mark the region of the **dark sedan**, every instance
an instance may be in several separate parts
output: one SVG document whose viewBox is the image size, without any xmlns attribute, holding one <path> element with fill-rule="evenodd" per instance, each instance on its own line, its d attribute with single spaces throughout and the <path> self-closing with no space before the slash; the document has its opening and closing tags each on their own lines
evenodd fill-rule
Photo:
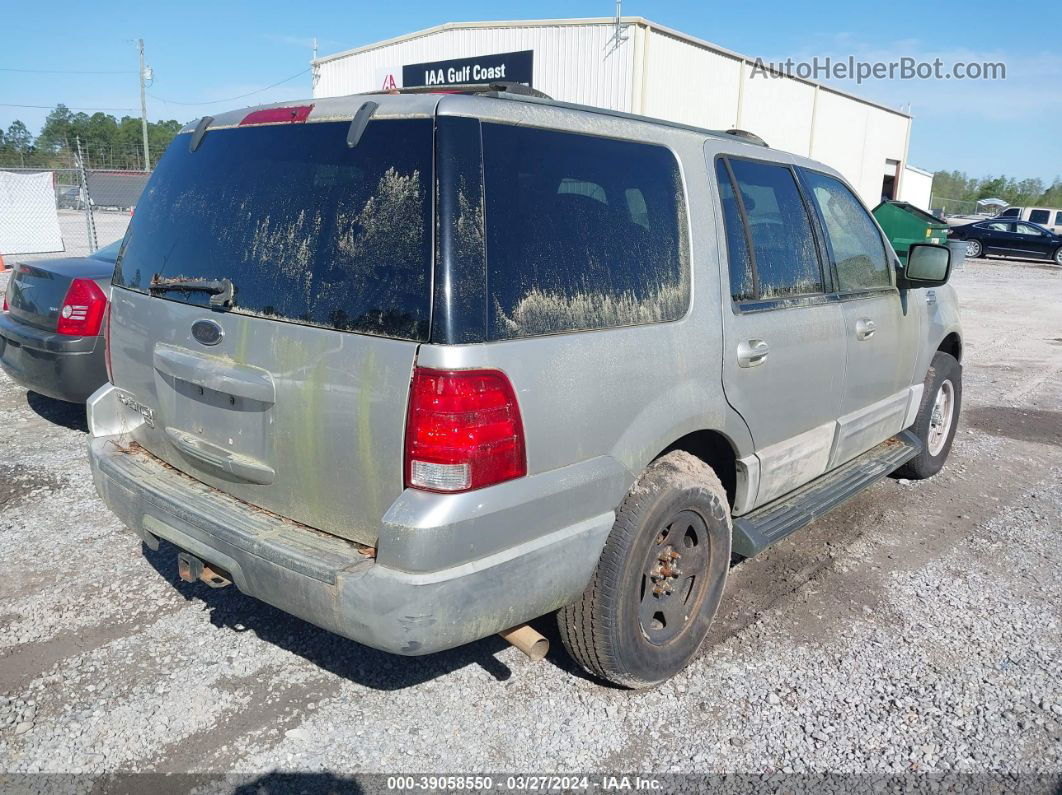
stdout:
<svg viewBox="0 0 1062 795">
<path fill-rule="evenodd" d="M 55 259 L 16 264 L 8 285 L 0 315 L 0 366 L 16 382 L 30 390 L 59 400 L 82 403 L 107 380 L 103 326 L 114 267 L 121 241 L 117 241 L 88 257 Z"/>
<path fill-rule="evenodd" d="M 1007 220 L 995 218 L 953 227 L 949 231 L 949 239 L 967 241 L 967 256 L 974 259 L 988 254 L 1027 259 L 1053 259 L 1057 264 L 1062 265 L 1062 235 L 1056 234 L 1042 226 L 1030 222 Z"/>
</svg>

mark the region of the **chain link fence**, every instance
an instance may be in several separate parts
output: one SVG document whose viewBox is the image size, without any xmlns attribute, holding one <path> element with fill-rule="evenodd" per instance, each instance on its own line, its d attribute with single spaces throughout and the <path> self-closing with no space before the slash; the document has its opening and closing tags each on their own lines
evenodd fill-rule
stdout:
<svg viewBox="0 0 1062 795">
<path fill-rule="evenodd" d="M 0 255 L 9 267 L 15 261 L 26 261 L 65 256 L 85 256 L 123 237 L 133 210 L 151 173 L 140 168 L 141 161 L 131 157 L 104 157 L 84 153 L 79 145 L 69 152 L 55 159 L 56 166 L 45 168 L 0 166 Z"/>
<path fill-rule="evenodd" d="M 992 204 L 970 200 L 957 199 L 933 194 L 931 198 L 931 208 L 932 212 L 942 218 L 955 217 L 990 217 L 996 215 L 1004 209 L 1007 205 Z"/>
</svg>

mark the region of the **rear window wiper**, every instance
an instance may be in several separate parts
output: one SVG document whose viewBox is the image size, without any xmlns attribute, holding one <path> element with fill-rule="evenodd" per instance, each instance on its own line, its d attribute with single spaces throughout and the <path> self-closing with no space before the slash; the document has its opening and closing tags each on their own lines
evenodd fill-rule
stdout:
<svg viewBox="0 0 1062 795">
<path fill-rule="evenodd" d="M 228 278 L 217 280 L 178 277 L 172 278 L 165 278 L 155 273 L 148 288 L 151 293 L 172 291 L 203 292 L 210 294 L 210 306 L 214 308 L 227 308 L 233 306 L 234 290 L 234 285 Z"/>
</svg>

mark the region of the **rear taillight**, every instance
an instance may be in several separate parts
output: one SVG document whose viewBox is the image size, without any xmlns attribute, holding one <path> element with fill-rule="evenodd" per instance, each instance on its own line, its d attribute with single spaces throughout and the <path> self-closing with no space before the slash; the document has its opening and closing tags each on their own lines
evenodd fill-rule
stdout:
<svg viewBox="0 0 1062 795">
<path fill-rule="evenodd" d="M 113 383 L 111 352 L 110 332 L 111 326 L 111 308 L 109 303 L 105 312 L 103 324 L 104 344 L 104 357 L 106 370 L 109 382 Z"/>
<path fill-rule="evenodd" d="M 72 281 L 60 309 L 57 330 L 59 334 L 75 336 L 94 336 L 99 334 L 107 301 L 106 297 L 98 285 L 92 280 L 79 278 Z"/>
<path fill-rule="evenodd" d="M 527 471 L 523 428 L 518 404 L 511 383 L 502 372 L 494 370 L 442 371 L 417 367 L 412 378 L 406 433 L 405 466 L 405 483 L 408 487 L 437 492 L 457 492 L 476 489 L 526 475 Z"/>
</svg>

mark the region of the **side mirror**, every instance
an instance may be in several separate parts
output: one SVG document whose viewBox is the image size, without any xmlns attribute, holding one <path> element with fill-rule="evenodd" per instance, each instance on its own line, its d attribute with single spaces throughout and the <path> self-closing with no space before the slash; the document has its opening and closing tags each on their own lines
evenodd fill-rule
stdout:
<svg viewBox="0 0 1062 795">
<path fill-rule="evenodd" d="M 898 287 L 910 289 L 943 286 L 949 279 L 951 268 L 951 252 L 948 246 L 918 243 L 909 247 L 906 265 L 898 276 Z"/>
</svg>

